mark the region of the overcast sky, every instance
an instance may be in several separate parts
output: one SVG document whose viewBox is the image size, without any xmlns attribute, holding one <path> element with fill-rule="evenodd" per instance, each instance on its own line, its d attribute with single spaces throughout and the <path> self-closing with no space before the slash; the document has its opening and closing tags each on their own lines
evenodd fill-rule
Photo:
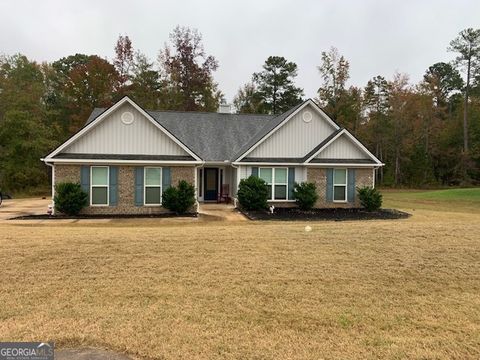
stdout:
<svg viewBox="0 0 480 360">
<path fill-rule="evenodd" d="M 446 51 L 449 42 L 463 29 L 469 27 L 480 28 L 480 0 L 425 1 L 417 0 L 380 1 L 342 0 L 323 1 L 249 0 L 188 1 L 100 0 L 64 1 L 46 0 L 0 0 L 0 53 L 11 54 L 20 52 L 37 61 L 51 61 L 75 53 L 95 54 L 112 59 L 114 43 L 120 34 L 128 34 L 136 48 L 156 60 L 159 50 L 168 39 L 169 33 L 177 24 L 196 28 L 202 33 L 206 51 L 218 59 L 220 66 L 214 77 L 230 103 L 240 85 L 248 81 L 252 73 L 260 69 L 268 55 L 279 55 L 297 63 L 299 70 L 297 84 L 304 88 L 306 97 L 315 97 L 321 80 L 316 67 L 320 62 L 320 53 L 334 45 L 350 61 L 351 85 L 364 86 L 369 79 L 380 74 L 390 79 L 396 70 L 409 74 L 412 81 L 418 81 L 428 66 L 436 62 L 452 60 L 453 54 Z"/>
</svg>

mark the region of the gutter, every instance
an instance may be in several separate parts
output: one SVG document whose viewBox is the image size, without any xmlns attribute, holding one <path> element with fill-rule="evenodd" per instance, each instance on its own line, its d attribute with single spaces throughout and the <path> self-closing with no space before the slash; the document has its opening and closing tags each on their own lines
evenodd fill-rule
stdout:
<svg viewBox="0 0 480 360">
<path fill-rule="evenodd" d="M 305 166 L 312 167 L 310 166 L 331 167 L 374 167 L 376 168 L 384 166 L 385 164 L 372 163 L 368 164 L 360 163 L 362 164 L 356 163 L 286 163 L 264 162 L 245 162 L 243 163 L 235 162 L 230 164 L 234 167 L 237 167 L 234 165 L 251 166 Z"/>
<path fill-rule="evenodd" d="M 97 159 L 60 159 L 46 158 L 41 160 L 45 162 L 68 164 L 86 163 L 91 164 L 139 164 L 137 165 L 146 164 L 153 164 L 190 165 L 202 165 L 205 163 L 202 161 L 192 161 L 158 160 L 119 160 Z"/>
</svg>

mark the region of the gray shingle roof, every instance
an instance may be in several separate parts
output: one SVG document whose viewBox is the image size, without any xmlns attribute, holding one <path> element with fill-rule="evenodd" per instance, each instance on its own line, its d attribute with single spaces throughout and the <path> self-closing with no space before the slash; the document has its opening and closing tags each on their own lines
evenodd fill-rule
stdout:
<svg viewBox="0 0 480 360">
<path fill-rule="evenodd" d="M 301 105 L 301 104 L 280 115 L 240 114 L 232 114 L 197 112 L 157 111 L 146 110 L 155 120 L 192 151 L 205 161 L 233 161 L 274 128 Z M 91 122 L 107 109 L 101 108 L 95 108 L 88 119 L 86 125 Z"/>
</svg>

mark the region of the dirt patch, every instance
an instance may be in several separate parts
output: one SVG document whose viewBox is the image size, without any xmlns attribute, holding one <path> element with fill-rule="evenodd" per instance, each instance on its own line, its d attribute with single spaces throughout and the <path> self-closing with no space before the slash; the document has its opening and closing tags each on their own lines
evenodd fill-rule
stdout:
<svg viewBox="0 0 480 360">
<path fill-rule="evenodd" d="M 317 220 L 335 221 L 358 220 L 381 220 L 404 219 L 410 217 L 411 214 L 394 209 L 381 209 L 372 213 L 360 208 L 346 209 L 315 209 L 304 211 L 297 208 L 276 208 L 273 214 L 268 211 L 242 211 L 250 220 L 271 220 L 294 221 Z"/>
<path fill-rule="evenodd" d="M 55 359 L 60 360 L 131 360 L 131 358 L 123 354 L 99 349 L 63 349 L 55 351 Z"/>
</svg>

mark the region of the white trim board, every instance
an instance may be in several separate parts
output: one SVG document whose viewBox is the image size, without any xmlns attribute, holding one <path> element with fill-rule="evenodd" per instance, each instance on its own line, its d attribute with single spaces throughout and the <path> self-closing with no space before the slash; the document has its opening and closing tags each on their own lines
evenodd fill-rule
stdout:
<svg viewBox="0 0 480 360">
<path fill-rule="evenodd" d="M 149 114 L 127 96 L 125 96 L 120 100 L 105 111 L 87 125 L 80 130 L 70 138 L 45 157 L 43 161 L 48 162 L 52 162 L 52 158 L 75 141 L 93 128 L 104 119 L 113 112 L 121 106 L 126 103 L 130 104 L 160 130 L 196 160 L 201 161 L 201 158 L 199 157 L 185 145 L 181 142 L 167 130 L 162 126 Z"/>
<path fill-rule="evenodd" d="M 324 119 L 337 130 L 340 128 L 312 99 L 308 99 L 300 106 L 293 112 L 288 116 L 279 124 L 274 128 L 266 134 L 257 142 L 253 145 L 245 152 L 232 163 L 240 161 L 266 140 L 286 123 L 298 113 L 308 105 L 311 105 L 316 112 Z"/>
<path fill-rule="evenodd" d="M 169 161 L 147 160 L 119 160 L 99 159 L 93 160 L 95 159 L 48 159 L 46 158 L 41 160 L 47 163 L 60 164 L 120 164 L 136 164 L 140 165 L 145 164 L 159 164 L 157 165 L 165 164 L 181 166 L 193 165 L 197 165 L 202 164 L 202 161 L 186 161 L 182 162 L 178 161 Z"/>
<path fill-rule="evenodd" d="M 352 168 L 358 167 L 377 168 L 385 165 L 382 163 L 379 164 L 375 163 L 279 163 L 253 162 L 243 163 L 234 163 L 231 165 L 240 166 L 255 166 L 278 167 L 286 166 L 290 167 L 294 166 L 303 167 L 303 166 L 308 167 L 320 167 L 324 168 L 333 167 L 354 167 Z"/>
</svg>

